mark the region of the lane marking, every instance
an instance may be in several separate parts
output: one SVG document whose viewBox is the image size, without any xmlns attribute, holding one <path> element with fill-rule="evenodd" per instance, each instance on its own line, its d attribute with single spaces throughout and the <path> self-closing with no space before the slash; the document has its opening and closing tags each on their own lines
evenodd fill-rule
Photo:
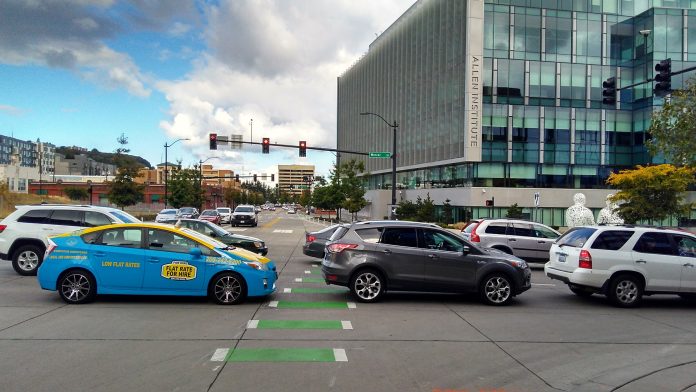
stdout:
<svg viewBox="0 0 696 392">
<path fill-rule="evenodd" d="M 284 293 L 303 294 L 344 294 L 349 292 L 348 288 L 342 289 L 344 288 L 324 288 L 302 287 L 297 288 L 284 288 Z"/>
<path fill-rule="evenodd" d="M 217 348 L 210 360 L 211 361 L 219 362 L 221 361 L 225 361 L 227 357 L 229 352 L 229 348 Z"/>
<path fill-rule="evenodd" d="M 249 320 L 247 324 L 247 329 L 254 329 L 258 328 L 259 320 Z"/>
<path fill-rule="evenodd" d="M 553 284 L 549 284 L 537 283 L 531 283 L 532 286 L 541 286 L 550 287 L 554 287 L 557 285 Z"/>
<path fill-rule="evenodd" d="M 255 320 L 258 321 L 257 329 L 307 329 L 344 330 L 344 322 L 339 320 Z"/>
<path fill-rule="evenodd" d="M 333 351 L 334 357 L 336 362 L 348 362 L 348 359 L 346 354 L 345 349 L 333 349 Z"/>
<path fill-rule="evenodd" d="M 309 277 L 311 278 L 295 278 L 295 282 L 298 283 L 325 283 L 324 279 L 322 278 L 315 278 Z"/>
<path fill-rule="evenodd" d="M 348 360 L 344 349 L 308 348 L 237 348 L 232 351 L 226 360 L 229 362 L 347 362 Z"/>
<path fill-rule="evenodd" d="M 304 273 L 306 274 L 310 274 L 313 273 L 309 270 L 305 270 Z"/>
<path fill-rule="evenodd" d="M 268 306 L 273 308 L 277 308 L 279 303 L 279 301 L 270 301 Z"/>
<path fill-rule="evenodd" d="M 273 307 L 281 309 L 355 309 L 356 307 L 355 303 L 350 302 L 334 301 L 272 301 L 269 307 Z"/>
<path fill-rule="evenodd" d="M 276 218 L 266 223 L 262 226 L 261 227 L 265 229 L 269 228 L 276 224 L 277 223 L 282 219 L 280 218 Z"/>
<path fill-rule="evenodd" d="M 293 230 L 276 229 L 272 231 L 274 232 L 272 233 L 280 233 L 289 234 L 293 233 Z"/>
<path fill-rule="evenodd" d="M 342 326 L 344 330 L 353 330 L 353 327 L 351 321 L 341 321 Z"/>
</svg>

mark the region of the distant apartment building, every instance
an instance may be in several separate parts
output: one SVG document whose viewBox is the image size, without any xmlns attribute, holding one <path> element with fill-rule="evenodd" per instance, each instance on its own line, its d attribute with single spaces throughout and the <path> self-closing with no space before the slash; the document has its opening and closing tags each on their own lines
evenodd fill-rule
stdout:
<svg viewBox="0 0 696 392">
<path fill-rule="evenodd" d="M 13 156 L 19 156 L 18 165 L 24 167 L 39 167 L 43 174 L 52 173 L 54 169 L 55 147 L 53 144 L 41 142 L 40 140 L 33 142 L 29 140 L 23 140 L 7 136 L 0 135 L 0 164 L 5 165 L 14 165 Z"/>
<path fill-rule="evenodd" d="M 68 156 L 61 154 L 56 154 L 55 165 L 55 171 L 56 175 L 71 175 L 94 176 L 105 176 L 115 174 L 117 167 L 114 165 L 95 161 L 95 160 L 84 154 L 77 154 Z"/>
<path fill-rule="evenodd" d="M 293 195 L 301 195 L 303 190 L 309 189 L 315 170 L 315 165 L 278 165 L 278 186 L 281 192 L 284 192 Z"/>
</svg>

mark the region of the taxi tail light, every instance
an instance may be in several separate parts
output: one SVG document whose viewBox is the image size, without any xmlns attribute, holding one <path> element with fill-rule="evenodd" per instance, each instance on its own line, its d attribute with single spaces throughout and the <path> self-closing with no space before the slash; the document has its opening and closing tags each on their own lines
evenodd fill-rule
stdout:
<svg viewBox="0 0 696 392">
<path fill-rule="evenodd" d="M 57 246 L 53 241 L 49 239 L 48 241 L 48 245 L 45 252 L 44 259 L 45 259 L 49 256 L 51 252 L 57 248 Z"/>
<path fill-rule="evenodd" d="M 353 244 L 333 243 L 335 244 L 331 244 L 326 247 L 327 251 L 331 253 L 339 253 L 346 249 L 353 249 L 357 248 L 358 244 Z"/>
<path fill-rule="evenodd" d="M 309 243 L 313 242 L 317 239 L 316 238 L 314 235 L 308 234 L 306 236 L 306 242 Z"/>
<path fill-rule="evenodd" d="M 7 225 L 0 225 L 0 233 L 2 233 L 7 227 Z"/>
<path fill-rule="evenodd" d="M 592 269 L 592 258 L 590 254 L 587 250 L 581 250 L 579 257 L 579 268 Z"/>
<path fill-rule="evenodd" d="M 481 242 L 480 237 L 476 232 L 477 229 L 483 221 L 476 223 L 471 232 L 471 234 L 470 238 L 472 242 Z"/>
</svg>

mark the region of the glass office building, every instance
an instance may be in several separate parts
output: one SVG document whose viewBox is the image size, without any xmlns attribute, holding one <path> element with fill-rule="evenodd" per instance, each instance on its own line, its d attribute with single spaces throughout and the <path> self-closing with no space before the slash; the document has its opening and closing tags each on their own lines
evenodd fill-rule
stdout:
<svg viewBox="0 0 696 392">
<path fill-rule="evenodd" d="M 653 82 L 620 91 L 616 105 L 602 104 L 602 81 L 616 76 L 619 86 L 629 86 L 653 77 L 655 64 L 670 57 L 674 71 L 696 64 L 696 0 L 419 0 L 370 45 L 368 52 L 338 79 L 338 149 L 355 151 L 391 151 L 392 130 L 375 116 L 361 116 L 360 112 L 373 112 L 398 123 L 397 186 L 402 189 L 422 189 L 464 187 L 508 187 L 585 189 L 604 188 L 609 172 L 641 164 L 662 162 L 659 157 L 651 157 L 645 146 L 651 113 L 663 100 L 652 95 Z M 341 159 L 364 159 L 369 173 L 369 189 L 391 188 L 391 160 L 342 154 Z M 678 89 L 693 72 L 672 77 L 672 89 Z"/>
</svg>

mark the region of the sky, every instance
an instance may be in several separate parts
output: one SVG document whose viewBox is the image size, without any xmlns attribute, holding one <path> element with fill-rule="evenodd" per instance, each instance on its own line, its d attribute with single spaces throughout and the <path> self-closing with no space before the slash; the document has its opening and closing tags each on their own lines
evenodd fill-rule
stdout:
<svg viewBox="0 0 696 392">
<path fill-rule="evenodd" d="M 333 153 L 308 151 L 306 158 L 299 158 L 297 149 L 271 148 L 271 155 L 261 155 L 261 146 L 246 146 L 241 150 L 209 150 L 208 134 L 214 132 L 220 135 L 241 134 L 247 142 L 253 134 L 253 142 L 268 136 L 272 143 L 296 145 L 306 139 L 308 146 L 336 147 L 336 79 L 367 51 L 369 44 L 413 4 L 415 0 L 165 0 L 0 0 L 0 134 L 27 140 L 39 140 L 59 145 L 74 145 L 109 152 L 117 149 L 117 138 L 124 133 L 132 154 L 141 156 L 154 165 L 164 162 L 164 145 L 186 137 L 168 149 L 168 160 L 188 166 L 213 156 L 207 163 L 245 173 L 275 173 L 277 164 L 316 164 L 318 174 L 328 174 L 335 159 Z"/>
</svg>

